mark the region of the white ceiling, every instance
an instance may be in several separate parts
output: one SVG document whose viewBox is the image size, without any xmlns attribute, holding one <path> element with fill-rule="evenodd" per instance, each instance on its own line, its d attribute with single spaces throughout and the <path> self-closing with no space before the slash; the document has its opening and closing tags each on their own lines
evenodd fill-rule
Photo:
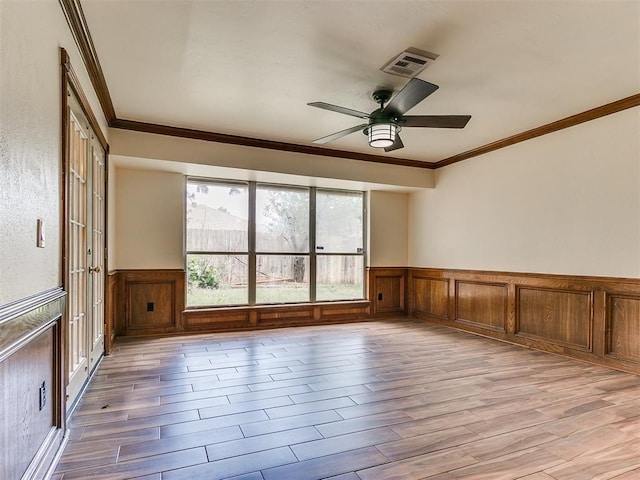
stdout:
<svg viewBox="0 0 640 480">
<path fill-rule="evenodd" d="M 595 0 L 423 1 L 377 0 L 330 1 L 214 0 L 82 0 L 82 5 L 118 118 L 308 145 L 313 139 L 362 123 L 359 119 L 307 106 L 307 102 L 322 101 L 368 112 L 377 108 L 370 96 L 377 85 L 400 89 L 408 80 L 379 71 L 380 66 L 409 46 L 440 54 L 439 58 L 417 77 L 439 85 L 440 89 L 408 113 L 413 114 L 468 114 L 473 116 L 465 130 L 407 128 L 401 133 L 406 148 L 386 154 L 367 145 L 366 138 L 358 132 L 326 145 L 331 148 L 433 162 L 640 92 L 640 1 Z"/>
</svg>

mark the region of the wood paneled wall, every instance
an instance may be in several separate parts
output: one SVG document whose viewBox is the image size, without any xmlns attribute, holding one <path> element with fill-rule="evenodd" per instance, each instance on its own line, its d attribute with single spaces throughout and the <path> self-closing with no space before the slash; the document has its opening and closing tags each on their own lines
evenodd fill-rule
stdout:
<svg viewBox="0 0 640 480">
<path fill-rule="evenodd" d="M 495 272 L 410 268 L 408 272 L 408 301 L 409 315 L 498 339 L 587 361 L 633 372 L 640 373 L 640 280 L 603 277 L 593 277 Z"/>
<path fill-rule="evenodd" d="M 372 303 L 372 314 L 376 317 L 406 315 L 407 268 L 401 267 L 370 267 L 367 269 L 368 275 L 368 295 L 369 299 Z"/>
<path fill-rule="evenodd" d="M 184 331 L 207 331 L 246 330 L 268 328 L 350 322 L 370 318 L 370 304 L 368 300 L 357 301 L 294 304 L 290 305 L 265 305 L 250 307 L 242 307 L 199 309 L 188 310 L 183 313 L 184 325 Z"/>
<path fill-rule="evenodd" d="M 117 335 L 151 335 L 186 332 L 208 332 L 356 321 L 376 317 L 409 315 L 493 338 L 640 374 L 640 279 L 627 279 L 539 274 L 394 267 L 373 267 L 368 269 L 368 300 L 306 304 L 200 309 L 184 310 L 185 280 L 183 270 L 120 271 L 115 273 L 113 305 Z M 149 311 L 148 303 L 153 303 L 153 311 Z"/>
<path fill-rule="evenodd" d="M 111 273 L 109 277 L 113 284 L 110 310 L 114 313 L 114 324 L 117 335 L 152 335 L 191 332 L 209 332 L 279 327 L 301 325 L 315 325 L 325 323 L 335 323 L 368 319 L 372 314 L 369 300 L 338 302 L 325 302 L 285 305 L 265 305 L 249 307 L 227 307 L 185 310 L 185 272 L 181 270 L 124 270 Z M 404 290 L 395 294 L 404 296 Z"/>
<path fill-rule="evenodd" d="M 112 304 L 116 315 L 115 323 L 117 335 L 146 335 L 178 332 L 183 330 L 182 319 L 182 313 L 184 309 L 185 287 L 185 274 L 183 270 L 122 270 L 114 273 L 115 279 L 115 293 Z"/>
<path fill-rule="evenodd" d="M 116 320 L 117 316 L 116 297 L 117 299 L 117 289 L 118 285 L 116 272 L 109 272 L 106 277 L 105 296 L 105 354 L 107 355 L 112 352 L 115 342 L 117 326 Z"/>
<path fill-rule="evenodd" d="M 55 288 L 0 308 L 0 479 L 40 479 L 45 477 L 56 455 L 65 442 L 65 405 L 63 376 L 64 366 L 63 320 L 65 293 L 59 288 Z M 44 389 L 41 401 L 41 387 L 44 383 Z"/>
</svg>

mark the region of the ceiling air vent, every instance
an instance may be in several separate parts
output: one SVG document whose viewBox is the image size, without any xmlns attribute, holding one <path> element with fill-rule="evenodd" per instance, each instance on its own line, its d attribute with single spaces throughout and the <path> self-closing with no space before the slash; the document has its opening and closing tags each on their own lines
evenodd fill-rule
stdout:
<svg viewBox="0 0 640 480">
<path fill-rule="evenodd" d="M 396 56 L 382 67 L 381 70 L 387 73 L 404 77 L 412 78 L 416 76 L 434 61 L 435 61 L 438 55 L 411 47 Z"/>
</svg>

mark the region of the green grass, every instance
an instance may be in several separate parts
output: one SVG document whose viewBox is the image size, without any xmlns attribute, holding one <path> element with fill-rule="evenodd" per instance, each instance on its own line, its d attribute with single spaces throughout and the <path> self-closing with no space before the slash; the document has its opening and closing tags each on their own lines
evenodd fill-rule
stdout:
<svg viewBox="0 0 640 480">
<path fill-rule="evenodd" d="M 204 288 L 190 287 L 187 291 L 187 306 L 212 306 L 231 305 L 246 304 L 248 299 L 248 288 L 226 288 L 208 289 Z"/>
<path fill-rule="evenodd" d="M 189 287 L 187 294 L 187 306 L 209 306 L 244 305 L 248 304 L 248 288 L 223 286 L 216 289 Z M 285 285 L 258 287 L 256 294 L 256 301 L 260 304 L 309 302 L 308 286 L 303 284 Z M 363 290 L 361 285 L 350 285 L 322 284 L 317 286 L 317 301 L 350 300 L 363 298 Z"/>
</svg>

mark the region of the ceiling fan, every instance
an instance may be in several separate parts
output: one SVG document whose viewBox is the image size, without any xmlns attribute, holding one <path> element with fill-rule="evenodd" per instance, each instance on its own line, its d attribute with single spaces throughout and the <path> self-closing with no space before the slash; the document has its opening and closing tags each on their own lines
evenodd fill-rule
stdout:
<svg viewBox="0 0 640 480">
<path fill-rule="evenodd" d="M 439 88 L 438 86 L 413 77 L 392 99 L 393 91 L 386 89 L 376 90 L 373 94 L 373 99 L 381 106 L 370 114 L 355 110 L 322 102 L 312 102 L 307 105 L 368 120 L 368 122 L 316 139 L 313 143 L 324 144 L 361 130 L 368 137 L 369 145 L 376 148 L 383 148 L 387 152 L 405 147 L 399 135 L 403 127 L 452 128 L 464 128 L 470 119 L 470 115 L 428 115 L 406 116 L 404 114 Z"/>
</svg>

